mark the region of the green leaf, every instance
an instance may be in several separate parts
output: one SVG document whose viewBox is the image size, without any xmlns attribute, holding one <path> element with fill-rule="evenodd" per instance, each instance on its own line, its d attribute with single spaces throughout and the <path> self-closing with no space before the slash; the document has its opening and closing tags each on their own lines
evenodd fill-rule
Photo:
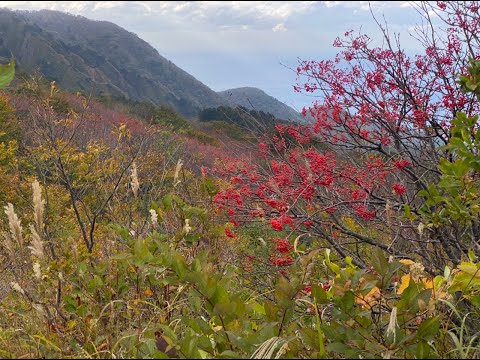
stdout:
<svg viewBox="0 0 480 360">
<path fill-rule="evenodd" d="M 207 195 L 213 196 L 217 194 L 219 190 L 218 186 L 215 185 L 212 178 L 207 177 L 201 185 L 202 190 L 207 192 L 209 194 Z"/>
<path fill-rule="evenodd" d="M 195 271 L 201 271 L 207 262 L 208 253 L 205 251 L 200 251 L 195 258 L 192 263 L 192 270 Z"/>
<path fill-rule="evenodd" d="M 103 285 L 103 281 L 102 280 L 99 276 L 95 275 L 93 279 L 88 283 L 88 290 L 91 292 L 98 290 L 99 287 Z"/>
<path fill-rule="evenodd" d="M 230 350 L 225 350 L 227 351 L 223 351 L 220 355 L 221 358 L 227 358 L 238 359 L 243 358 L 243 356 Z"/>
<path fill-rule="evenodd" d="M 471 302 L 475 307 L 480 308 L 480 294 L 478 295 L 476 295 L 471 298 Z"/>
<path fill-rule="evenodd" d="M 122 238 L 122 240 L 126 241 L 128 242 L 132 240 L 132 237 L 127 227 L 123 227 L 119 225 L 111 224 L 108 226 L 118 235 Z"/>
<path fill-rule="evenodd" d="M 466 288 L 472 288 L 474 287 L 479 288 L 480 286 L 480 278 L 476 277 L 471 274 L 462 271 L 456 275 L 451 285 L 448 290 L 449 293 L 453 293 L 457 291 L 464 291 L 468 289 Z"/>
<path fill-rule="evenodd" d="M 332 342 L 334 343 L 330 343 L 327 347 L 328 351 L 335 353 L 344 354 L 349 348 L 348 346 L 342 343 L 336 342 Z"/>
<path fill-rule="evenodd" d="M 189 295 L 188 301 L 193 311 L 200 312 L 202 307 L 202 301 L 200 297 L 194 293 L 193 293 Z"/>
<path fill-rule="evenodd" d="M 203 209 L 197 207 L 189 206 L 185 206 L 181 209 L 184 213 L 185 217 L 190 218 L 194 217 L 192 216 L 197 216 L 198 218 L 203 219 L 205 220 L 207 217 L 207 212 Z"/>
<path fill-rule="evenodd" d="M 63 298 L 64 302 L 64 306 L 66 311 L 70 312 L 74 312 L 77 310 L 78 304 L 77 300 L 75 299 L 71 296 L 66 296 Z"/>
<path fill-rule="evenodd" d="M 181 352 L 186 355 L 187 358 L 197 358 L 199 357 L 198 348 L 198 337 L 194 336 L 189 332 L 187 332 L 181 344 Z"/>
<path fill-rule="evenodd" d="M 178 341 L 175 332 L 167 325 L 160 324 L 158 327 L 161 331 L 163 333 L 169 338 L 176 342 Z"/>
<path fill-rule="evenodd" d="M 340 273 L 340 267 L 336 264 L 331 262 L 330 257 L 331 250 L 330 249 L 326 249 L 325 252 L 325 263 L 330 269 L 333 272 L 337 275 L 341 274 Z"/>
<path fill-rule="evenodd" d="M 468 251 L 468 256 L 470 261 L 473 262 L 475 261 L 477 257 L 476 256 L 473 250 L 470 248 Z"/>
<path fill-rule="evenodd" d="M 287 307 L 291 305 L 295 292 L 295 290 L 289 281 L 282 277 L 281 276 L 278 283 L 275 288 L 275 295 L 278 301 L 278 304 L 282 307 Z"/>
<path fill-rule="evenodd" d="M 206 359 L 210 357 L 208 356 L 211 355 L 207 352 L 201 349 L 198 350 L 198 351 L 200 355 L 201 360 L 202 359 Z"/>
<path fill-rule="evenodd" d="M 418 330 L 416 336 L 417 338 L 422 339 L 426 341 L 429 341 L 434 339 L 438 332 L 440 327 L 438 316 L 437 316 L 430 318 L 423 321 Z"/>
<path fill-rule="evenodd" d="M 357 267 L 357 266 L 353 264 L 353 259 L 349 256 L 348 255 L 345 259 L 345 261 L 351 268 L 356 269 Z"/>
<path fill-rule="evenodd" d="M 370 328 L 372 324 L 372 321 L 370 313 L 368 316 L 359 316 L 355 317 L 355 321 L 359 324 L 364 328 Z"/>
<path fill-rule="evenodd" d="M 173 203 L 172 193 L 169 193 L 163 197 L 162 202 L 163 207 L 165 210 L 169 210 L 172 209 Z"/>
<path fill-rule="evenodd" d="M 321 304 L 325 304 L 329 302 L 329 300 L 326 292 L 323 288 L 323 287 L 317 285 L 313 285 L 311 289 L 311 291 L 312 295 L 316 302 L 317 303 Z"/>
<path fill-rule="evenodd" d="M 172 200 L 181 207 L 185 207 L 187 206 L 185 202 L 182 198 L 175 194 L 171 194 Z"/>
<path fill-rule="evenodd" d="M 384 253 L 380 248 L 376 248 L 373 253 L 372 255 L 371 262 L 372 260 L 372 265 L 376 272 L 382 276 L 386 275 L 389 269 L 388 262 Z"/>
<path fill-rule="evenodd" d="M 409 205 L 408 204 L 404 204 L 404 211 L 407 218 L 410 218 L 411 214 L 411 209 Z"/>
<path fill-rule="evenodd" d="M 209 298 L 210 302 L 214 305 L 220 304 L 224 304 L 229 302 L 229 297 L 228 293 L 226 289 L 220 285 L 218 285 L 217 287 L 216 285 L 213 295 Z"/>
<path fill-rule="evenodd" d="M 280 309 L 278 309 L 280 308 L 270 301 L 266 301 L 264 305 L 266 316 L 269 321 L 277 321 L 277 315 Z"/>
<path fill-rule="evenodd" d="M 2 89 L 9 85 L 12 80 L 13 80 L 15 72 L 15 62 L 13 58 L 12 58 L 9 63 L 10 64 L 0 64 L 0 89 Z"/>
<path fill-rule="evenodd" d="M 417 345 L 416 354 L 416 358 L 418 359 L 422 359 L 431 358 L 431 348 L 426 341 L 420 341 Z"/>
<path fill-rule="evenodd" d="M 338 301 L 338 306 L 342 311 L 346 313 L 350 313 L 355 303 L 355 296 L 353 292 L 349 291 L 347 291 L 343 297 Z"/>
<path fill-rule="evenodd" d="M 81 273 L 86 273 L 87 269 L 87 264 L 84 262 L 80 262 L 82 263 L 78 264 L 78 272 Z"/>
<path fill-rule="evenodd" d="M 182 280 L 184 279 L 188 271 L 188 268 L 184 258 L 179 254 L 175 253 L 173 256 L 172 260 L 172 264 L 173 270 L 177 273 L 178 277 Z"/>
<path fill-rule="evenodd" d="M 331 325 L 322 324 L 321 327 L 322 331 L 325 336 L 325 338 L 330 340 L 331 341 L 335 340 L 338 341 L 346 341 L 347 337 L 343 326 L 339 326 L 339 323 L 335 322 L 332 322 Z"/>
<path fill-rule="evenodd" d="M 165 353 L 158 350 L 154 350 L 153 355 L 154 357 L 152 358 L 159 359 L 170 359 L 170 357 L 166 354 Z"/>
<path fill-rule="evenodd" d="M 408 287 L 405 289 L 401 295 L 401 298 L 397 305 L 399 310 L 400 309 L 414 312 L 418 309 L 417 297 L 419 293 L 417 284 L 411 279 L 410 279 Z"/>
<path fill-rule="evenodd" d="M 188 246 L 192 246 L 196 244 L 201 237 L 201 234 L 193 233 L 189 234 L 187 234 L 184 238 Z"/>
<path fill-rule="evenodd" d="M 478 84 L 468 81 L 466 84 L 467 89 L 472 90 L 470 91 L 475 91 L 478 85 Z"/>
<path fill-rule="evenodd" d="M 463 272 L 471 275 L 474 277 L 480 278 L 480 268 L 478 265 L 471 263 L 463 262 L 457 267 Z"/>
<path fill-rule="evenodd" d="M 314 349 L 318 350 L 319 346 L 318 340 L 317 333 L 316 331 L 310 328 L 302 328 L 300 331 L 300 335 L 301 339 L 305 342 L 305 344 Z"/>
<path fill-rule="evenodd" d="M 266 315 L 265 308 L 264 306 L 255 301 L 254 302 L 250 304 L 252 308 L 253 311 L 257 313 L 262 315 Z"/>
<path fill-rule="evenodd" d="M 236 318 L 237 316 L 236 312 L 237 304 L 232 302 L 226 302 L 222 303 L 218 303 L 214 306 L 213 311 L 213 313 L 218 315 L 224 318 L 228 316 L 231 317 Z"/>
<path fill-rule="evenodd" d="M 144 239 L 140 239 L 135 242 L 134 248 L 135 260 L 135 265 L 140 266 L 141 266 L 150 261 L 154 258 L 147 246 Z"/>
<path fill-rule="evenodd" d="M 475 139 L 478 144 L 480 141 L 480 128 L 478 129 L 477 130 L 475 134 Z"/>
</svg>

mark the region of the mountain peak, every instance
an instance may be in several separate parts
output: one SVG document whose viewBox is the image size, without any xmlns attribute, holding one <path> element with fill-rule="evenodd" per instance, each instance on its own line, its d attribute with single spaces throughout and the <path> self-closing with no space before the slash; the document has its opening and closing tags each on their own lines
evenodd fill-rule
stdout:
<svg viewBox="0 0 480 360">
<path fill-rule="evenodd" d="M 272 114 L 279 119 L 304 122 L 305 120 L 300 113 L 284 103 L 269 95 L 264 91 L 255 87 L 240 87 L 217 92 L 231 105 L 238 106 L 242 106 L 250 110 L 254 110 L 268 112 Z"/>
<path fill-rule="evenodd" d="M 55 81 L 66 90 L 92 92 L 97 95 L 105 95 L 169 106 L 186 116 L 196 116 L 200 110 L 206 107 L 225 105 L 223 98 L 191 75 L 160 55 L 157 50 L 136 35 L 110 22 L 89 20 L 85 17 L 51 10 L 29 11 L 14 11 L 0 9 L 0 56 L 9 58 L 12 52 L 16 60 L 19 70 L 29 72 L 37 70 L 47 78 Z"/>
</svg>

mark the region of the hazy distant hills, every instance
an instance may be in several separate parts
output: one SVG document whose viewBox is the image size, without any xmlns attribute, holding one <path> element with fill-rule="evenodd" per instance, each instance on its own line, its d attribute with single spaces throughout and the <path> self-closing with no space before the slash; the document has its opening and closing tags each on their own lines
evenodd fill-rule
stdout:
<svg viewBox="0 0 480 360">
<path fill-rule="evenodd" d="M 239 88 L 217 93 L 171 62 L 160 55 L 154 48 L 134 34 L 112 23 L 104 21 L 93 21 L 83 17 L 50 10 L 32 11 L 11 11 L 7 9 L 0 9 L 0 58 L 8 59 L 13 53 L 17 64 L 17 71 L 30 73 L 37 70 L 50 80 L 54 80 L 63 88 L 70 91 L 94 91 L 94 95 L 104 95 L 163 105 L 169 105 L 186 117 L 195 117 L 201 109 L 222 106 L 234 106 L 239 105 L 259 111 L 269 112 L 281 119 L 301 120 L 301 116 L 291 108 L 256 88 Z"/>
<path fill-rule="evenodd" d="M 37 69 L 45 76 L 56 81 L 65 89 L 89 91 L 93 88 L 96 94 L 106 93 L 118 97 L 124 97 L 132 100 L 149 101 L 159 104 L 168 104 L 184 115 L 195 116 L 199 109 L 225 104 L 223 99 L 211 89 L 163 57 L 151 46 L 137 36 L 112 23 L 103 21 L 93 21 L 83 17 L 59 12 L 43 10 L 36 12 L 16 12 L 0 9 L 0 56 L 9 57 L 11 52 L 15 56 L 19 69 L 28 72 Z"/>
<path fill-rule="evenodd" d="M 252 87 L 242 87 L 240 88 L 231 89 L 219 92 L 219 94 L 225 98 L 231 106 L 233 104 L 245 107 L 246 109 L 269 112 L 279 119 L 297 121 L 305 121 L 301 114 L 289 106 L 264 92 L 260 89 Z"/>
</svg>

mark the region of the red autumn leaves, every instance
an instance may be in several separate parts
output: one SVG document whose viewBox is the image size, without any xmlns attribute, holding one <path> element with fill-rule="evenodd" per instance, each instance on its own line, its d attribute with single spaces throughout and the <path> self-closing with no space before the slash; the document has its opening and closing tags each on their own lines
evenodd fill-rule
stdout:
<svg viewBox="0 0 480 360">
<path fill-rule="evenodd" d="M 450 122 L 458 111 L 464 111 L 468 115 L 480 112 L 478 102 L 472 101 L 471 95 L 461 92 L 456 83 L 456 75 L 464 71 L 469 52 L 464 35 L 480 33 L 479 7 L 474 3 L 441 2 L 429 5 L 444 13 L 447 25 L 444 35 L 434 41 L 428 32 L 418 34 L 423 48 L 417 55 L 410 55 L 394 42 L 384 41 L 385 46 L 377 48 L 368 36 L 349 31 L 333 42 L 339 53 L 333 59 L 300 61 L 297 71 L 298 78 L 295 91 L 313 93 L 319 100 L 301 112 L 310 120 L 303 124 L 278 125 L 273 133 L 263 135 L 258 144 L 258 153 L 247 160 L 232 159 L 215 168 L 214 172 L 228 181 L 229 185 L 217 194 L 214 200 L 219 207 L 227 212 L 232 223 L 239 225 L 245 222 L 260 221 L 273 231 L 294 234 L 308 233 L 333 245 L 344 255 L 355 253 L 342 244 L 365 241 L 365 232 L 355 233 L 350 226 L 354 222 L 360 229 L 377 231 L 368 233 L 370 245 L 383 245 L 386 232 L 395 233 L 391 220 L 393 212 L 400 215 L 405 206 L 421 206 L 423 199 L 418 195 L 426 186 L 426 182 L 435 182 L 438 177 L 438 159 L 444 155 L 442 148 L 449 140 Z M 286 255 L 274 257 L 272 261 L 280 266 L 292 262 Z M 480 44 L 475 42 L 474 47 L 478 50 Z"/>
</svg>

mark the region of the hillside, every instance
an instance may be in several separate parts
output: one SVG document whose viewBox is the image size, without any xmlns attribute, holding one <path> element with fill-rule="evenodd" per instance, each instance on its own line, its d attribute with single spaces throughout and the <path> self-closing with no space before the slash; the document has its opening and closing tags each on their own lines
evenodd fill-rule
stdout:
<svg viewBox="0 0 480 360">
<path fill-rule="evenodd" d="M 95 94 L 124 98 L 132 100 L 168 105 L 186 116 L 195 116 L 200 109 L 225 104 L 224 100 L 215 92 L 162 56 L 151 46 L 137 36 L 112 23 L 104 21 L 93 21 L 84 17 L 46 10 L 31 12 L 0 9 L 0 57 L 9 58 L 12 53 L 16 59 L 18 71 L 30 72 L 37 70 L 46 77 L 57 82 L 61 87 L 71 91 L 79 90 L 89 92 L 93 90 Z"/>
<path fill-rule="evenodd" d="M 19 74 L 5 49 L 0 57 L 0 357 L 8 359 L 423 359 L 480 359 L 480 127 L 480 40 L 477 33 L 480 8 L 476 2 L 421 2 L 410 9 L 424 14 L 417 23 L 419 52 L 410 54 L 399 45 L 400 32 L 390 33 L 371 10 L 372 20 L 385 40 L 382 47 L 367 34 L 348 31 L 334 42 L 335 62 L 322 56 L 300 61 L 296 86 L 317 99 L 311 110 L 312 122 L 285 121 L 270 113 L 276 103 L 263 107 L 272 98 L 257 89 L 238 89 L 252 110 L 234 103 L 234 89 L 221 106 L 204 108 L 190 119 L 166 105 L 114 96 L 96 97 L 66 89 L 35 73 Z M 94 22 L 88 31 L 82 18 L 61 25 L 62 14 L 45 12 L 43 20 L 32 21 L 30 12 L 0 17 L 0 40 L 24 55 L 22 68 L 33 67 L 73 83 L 102 75 L 107 90 L 115 89 L 109 77 L 129 83 L 157 73 L 140 66 L 155 58 L 141 42 L 117 44 L 136 52 L 130 59 L 123 49 L 110 50 L 128 58 L 112 60 L 89 31 L 108 37 L 102 43 L 116 49 L 113 41 L 135 38 L 107 24 L 113 35 Z M 258 16 L 273 9 L 232 6 L 237 16 L 229 18 L 225 8 L 202 4 L 192 14 L 235 26 L 246 18 L 244 9 L 258 17 L 251 37 L 260 35 Z M 185 18 L 184 8 L 192 4 L 174 4 L 171 9 Z M 324 35 L 333 25 L 319 22 Z M 287 46 L 285 34 L 274 35 Z M 180 83 L 164 89 L 175 93 Z M 124 72 L 133 62 L 141 67 Z M 163 18 L 155 10 L 155 25 Z M 73 43 L 81 47 L 77 52 L 69 50 Z M 360 12 L 353 8 L 350 18 Z"/>
<path fill-rule="evenodd" d="M 30 73 L 37 71 L 50 80 L 54 80 L 63 88 L 70 91 L 92 92 L 97 95 L 170 106 L 183 115 L 189 117 L 196 117 L 201 109 L 228 105 L 235 107 L 239 105 L 248 109 L 272 113 L 277 119 L 303 121 L 302 116 L 295 110 L 259 89 L 251 87 L 231 89 L 217 93 L 171 62 L 160 55 L 154 48 L 134 34 L 112 23 L 105 21 L 94 21 L 83 17 L 50 10 L 32 11 L 13 11 L 6 9 L 0 9 L 0 59 L 6 60 L 13 54 L 16 60 L 18 72 Z"/>
<path fill-rule="evenodd" d="M 292 108 L 261 90 L 253 87 L 241 87 L 218 92 L 223 98 L 227 100 L 230 106 L 235 105 L 244 107 L 250 110 L 262 111 L 272 113 L 276 118 L 284 120 L 304 121 L 304 118 L 296 111 Z"/>
</svg>

